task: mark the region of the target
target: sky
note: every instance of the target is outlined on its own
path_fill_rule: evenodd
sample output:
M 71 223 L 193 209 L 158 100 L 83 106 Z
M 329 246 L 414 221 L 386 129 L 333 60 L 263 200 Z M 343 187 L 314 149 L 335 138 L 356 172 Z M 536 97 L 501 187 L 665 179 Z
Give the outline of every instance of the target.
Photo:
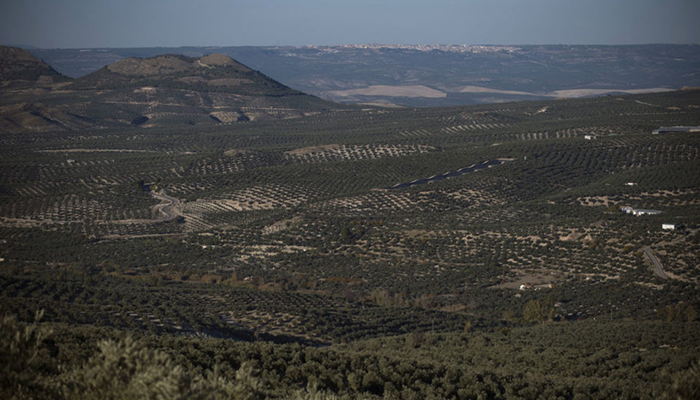
M 700 0 L 694 0 L 108 0 L 0 0 L 0 44 L 26 45 L 44 48 L 225 46 L 326 45 L 370 43 L 393 44 L 597 44 L 700 43 Z

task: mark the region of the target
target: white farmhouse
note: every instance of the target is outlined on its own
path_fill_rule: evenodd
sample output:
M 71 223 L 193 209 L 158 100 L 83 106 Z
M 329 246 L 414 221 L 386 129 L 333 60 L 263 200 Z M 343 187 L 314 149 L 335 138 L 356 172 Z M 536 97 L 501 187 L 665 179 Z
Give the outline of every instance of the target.
M 662 213 L 662 212 L 658 210 L 642 209 L 633 209 L 632 214 L 636 216 L 649 215 L 657 215 Z
M 632 207 L 628 206 L 624 206 L 619 209 L 623 212 L 637 216 L 648 215 L 657 215 L 662 213 L 663 212 L 658 210 L 644 209 L 635 209 Z
M 662 225 L 662 229 L 665 230 L 675 230 L 679 229 L 680 225 L 679 224 L 667 223 L 663 223 Z

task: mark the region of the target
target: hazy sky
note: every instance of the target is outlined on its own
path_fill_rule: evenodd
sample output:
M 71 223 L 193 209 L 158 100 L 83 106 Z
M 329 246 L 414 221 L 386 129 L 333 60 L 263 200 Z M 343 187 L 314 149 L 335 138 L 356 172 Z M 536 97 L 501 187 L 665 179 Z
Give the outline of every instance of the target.
M 417 44 L 597 44 L 690 43 L 700 43 L 700 0 L 110 0 L 0 0 L 0 43 L 30 45 L 45 48 L 187 46 L 349 44 L 356 43 Z

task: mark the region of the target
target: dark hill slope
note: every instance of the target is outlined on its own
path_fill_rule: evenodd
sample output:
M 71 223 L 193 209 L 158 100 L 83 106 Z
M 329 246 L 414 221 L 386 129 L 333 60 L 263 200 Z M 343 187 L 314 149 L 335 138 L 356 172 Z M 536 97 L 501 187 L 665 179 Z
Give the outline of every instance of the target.
M 24 130 L 72 130 L 96 127 L 204 125 L 243 122 L 253 120 L 294 118 L 342 107 L 289 88 L 239 63 L 225 55 L 212 54 L 197 59 L 178 55 L 164 55 L 146 59 L 136 58 L 124 59 L 88 75 L 42 92 L 12 91 L 6 92 L 0 112 L 0 131 L 20 132 Z M 21 71 L 20 66 L 15 66 L 14 70 Z
M 212 54 L 197 59 L 179 55 L 164 55 L 146 59 L 130 58 L 122 60 L 76 80 L 70 88 L 79 90 L 92 89 L 109 89 L 138 88 L 146 86 L 186 90 L 226 92 L 242 95 L 265 96 L 294 96 L 303 94 L 287 87 L 249 68 L 222 54 Z
M 26 50 L 16 47 L 0 46 L 0 83 L 3 88 L 11 88 L 32 86 L 38 84 L 50 84 L 56 82 L 63 82 L 72 79 L 59 73 L 42 60 L 36 57 Z

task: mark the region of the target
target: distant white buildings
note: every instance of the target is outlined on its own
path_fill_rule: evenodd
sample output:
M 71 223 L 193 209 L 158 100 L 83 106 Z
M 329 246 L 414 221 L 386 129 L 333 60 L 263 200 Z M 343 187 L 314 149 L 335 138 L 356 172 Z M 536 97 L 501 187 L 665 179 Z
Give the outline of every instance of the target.
M 346 44 L 348 45 L 328 46 L 302 46 L 324 51 L 332 50 L 336 48 L 367 49 L 373 50 L 390 49 L 397 49 L 427 52 L 436 50 L 446 52 L 479 54 L 488 53 L 517 53 L 523 49 L 519 47 L 496 45 L 451 45 L 429 44 Z
M 700 126 L 675 126 L 671 127 L 661 127 L 652 131 L 652 134 L 666 133 L 675 132 L 700 132 Z
M 621 207 L 621 211 L 637 216 L 650 215 L 657 215 L 662 213 L 663 212 L 658 210 L 644 209 L 634 209 L 633 207 L 625 206 Z
M 590 134 L 586 134 L 588 135 L 584 135 L 584 139 L 589 140 L 594 140 L 598 137 L 596 135 Z
M 662 229 L 665 230 L 676 230 L 680 228 L 680 226 L 679 224 L 667 223 L 663 223 L 662 225 Z

